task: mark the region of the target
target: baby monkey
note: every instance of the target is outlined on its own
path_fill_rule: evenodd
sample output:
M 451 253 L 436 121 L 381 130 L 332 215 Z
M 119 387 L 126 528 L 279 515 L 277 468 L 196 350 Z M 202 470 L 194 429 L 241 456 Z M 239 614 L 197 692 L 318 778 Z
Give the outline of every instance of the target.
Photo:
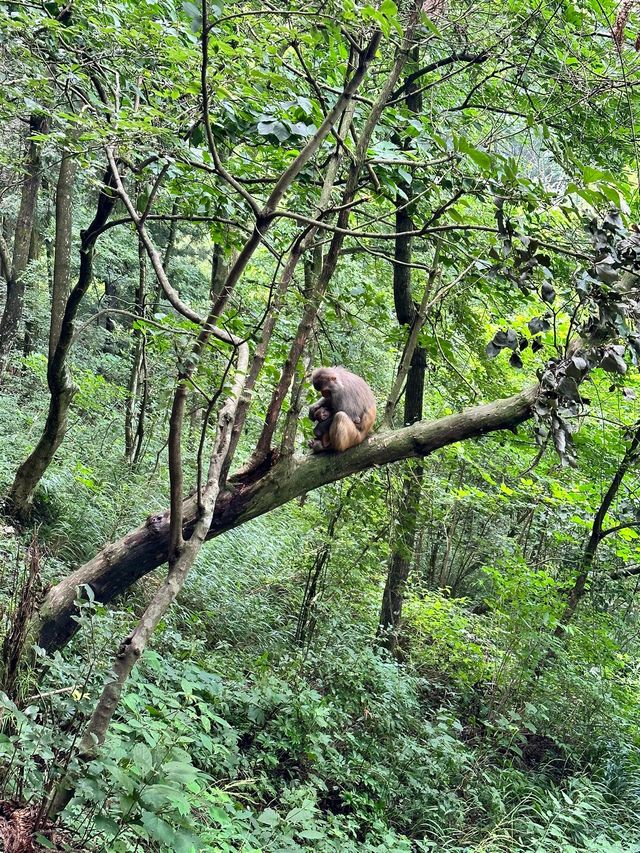
M 320 452 L 330 449 L 341 452 L 359 444 L 366 438 L 374 425 L 376 414 L 376 403 L 374 395 L 367 383 L 360 377 L 340 367 L 322 367 L 315 370 L 312 375 L 313 387 L 322 394 L 322 398 L 309 408 L 309 418 L 316 422 L 314 433 L 315 439 L 310 442 L 310 446 L 314 452 Z
M 309 414 L 310 419 L 315 420 L 316 424 L 314 430 L 314 434 L 316 441 L 310 441 L 309 446 L 313 448 L 318 452 L 322 449 L 326 449 L 330 440 L 328 434 L 333 422 L 334 415 L 331 410 L 325 403 L 324 398 L 322 400 L 310 407 Z M 352 422 L 358 426 L 361 422 L 361 417 L 354 417 Z M 318 448 L 318 440 L 321 446 Z

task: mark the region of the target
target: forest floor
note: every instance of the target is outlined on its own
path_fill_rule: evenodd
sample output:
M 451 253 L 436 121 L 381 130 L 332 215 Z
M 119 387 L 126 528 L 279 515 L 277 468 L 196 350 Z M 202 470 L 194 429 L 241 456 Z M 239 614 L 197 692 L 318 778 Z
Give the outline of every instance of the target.
M 40 853 L 40 851 L 73 851 L 68 833 L 60 831 L 47 819 L 40 814 L 41 809 L 39 805 L 22 803 L 15 800 L 0 800 L 0 840 L 2 844 L 3 853 Z

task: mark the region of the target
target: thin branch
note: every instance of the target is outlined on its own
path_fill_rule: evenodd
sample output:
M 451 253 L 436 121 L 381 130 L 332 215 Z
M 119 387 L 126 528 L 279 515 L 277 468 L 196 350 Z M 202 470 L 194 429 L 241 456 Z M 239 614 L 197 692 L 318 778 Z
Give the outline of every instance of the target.
M 154 327 L 165 332 L 170 332 L 175 335 L 195 336 L 196 332 L 192 329 L 169 327 L 161 323 L 155 321 L 149 318 L 141 318 L 140 314 L 123 309 L 110 308 L 102 309 L 95 313 L 74 332 L 72 340 L 73 345 L 86 329 L 103 316 L 114 315 L 123 316 L 131 319 L 135 321 L 139 321 L 143 320 L 144 324 Z
M 394 240 L 401 235 L 412 237 L 420 237 L 432 234 L 460 231 L 475 231 L 496 234 L 498 229 L 492 226 L 451 224 L 428 227 L 423 227 L 404 232 L 384 232 L 374 233 L 355 230 L 320 221 L 298 213 L 286 210 L 279 210 L 273 214 L 273 218 L 288 218 L 303 224 L 315 226 L 331 232 L 364 239 Z
M 578 573 L 567 595 L 567 603 L 554 633 L 557 638 L 563 636 L 566 626 L 573 616 L 580 601 L 587 591 L 587 585 L 599 545 L 605 534 L 603 530 L 603 524 L 624 479 L 632 464 L 637 461 L 640 445 L 640 425 L 636 425 L 631 441 L 595 514 L 590 535 L 585 546 Z
M 351 78 L 345 86 L 342 94 L 328 113 L 316 132 L 281 176 L 264 205 L 263 214 L 269 215 L 275 212 L 278 204 L 293 181 L 315 154 L 337 120 L 343 113 L 355 92 L 361 84 L 378 48 L 382 35 L 380 30 L 375 30 L 365 49 L 361 51 L 358 64 Z
M 164 178 L 171 164 L 167 163 L 162 167 L 155 180 L 148 197 L 147 203 L 140 219 L 141 224 L 144 224 L 153 206 L 157 193 Z
M 404 97 L 407 89 L 411 87 L 413 83 L 421 77 L 438 69 L 455 63 L 459 61 L 465 62 L 469 65 L 484 63 L 489 57 L 489 51 L 484 51 L 477 54 L 470 53 L 466 51 L 455 52 L 449 56 L 433 62 L 419 69 L 406 77 L 401 86 L 395 90 L 390 99 L 388 104 L 393 104 Z
M 169 222 L 181 221 L 197 223 L 210 223 L 214 222 L 228 225 L 244 231 L 248 230 L 245 225 L 236 221 L 223 217 L 212 215 L 203 216 L 179 214 L 149 214 L 145 215 L 145 220 Z M 99 229 L 98 235 L 114 227 L 122 225 L 130 224 L 132 220 L 130 216 L 112 219 Z
M 640 574 L 640 564 L 636 565 L 630 566 L 614 571 L 609 574 L 609 580 L 615 581 L 624 579 L 629 577 L 636 576 Z
M 202 8 L 201 65 L 200 79 L 202 102 L 203 120 L 208 148 L 214 163 L 217 172 L 247 203 L 256 217 L 260 216 L 260 204 L 245 187 L 238 183 L 222 164 L 212 132 L 209 111 L 209 100 L 207 80 L 209 32 L 207 20 L 208 11 L 207 0 L 202 0 Z
M 627 522 L 621 523 L 610 528 L 605 529 L 601 531 L 600 536 L 600 540 L 601 540 L 608 536 L 616 533 L 620 531 L 620 530 L 637 528 L 640 527 L 640 522 L 629 521 Z
M 132 221 L 135 225 L 149 257 L 159 282 L 169 302 L 179 314 L 199 325 L 204 324 L 204 319 L 181 299 L 177 291 L 173 287 L 165 273 L 160 256 L 147 233 L 142 220 L 125 189 L 119 173 L 113 146 L 108 146 L 106 150 L 108 159 L 113 173 L 117 192 L 124 204 Z

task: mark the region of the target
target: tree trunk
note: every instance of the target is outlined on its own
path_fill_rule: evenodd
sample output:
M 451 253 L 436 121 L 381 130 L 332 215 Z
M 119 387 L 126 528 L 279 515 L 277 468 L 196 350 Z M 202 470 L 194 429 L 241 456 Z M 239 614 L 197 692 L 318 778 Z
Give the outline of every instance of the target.
M 11 267 L 8 250 L 9 234 L 7 219 L 5 216 L 0 216 L 0 275 L 6 282 L 10 275 L 10 267 Z
M 578 572 L 571 587 L 565 591 L 566 603 L 552 636 L 558 641 L 565 639 L 567 626 L 574 616 L 579 604 L 586 593 L 599 545 L 606 536 L 626 526 L 621 524 L 607 530 L 604 529 L 604 521 L 618 493 L 625 476 L 633 464 L 637 461 L 640 448 L 640 427 L 636 426 L 630 443 L 594 516 L 590 533 L 579 562 Z M 542 654 L 533 671 L 537 679 L 555 661 L 558 651 L 558 646 L 550 645 Z M 609 577 L 614 580 L 625 576 L 623 573 L 614 573 Z
M 144 427 L 148 397 L 148 378 L 146 374 L 145 336 L 142 330 L 138 328 L 133 328 L 134 349 L 128 386 L 128 396 L 125 414 L 125 449 L 126 457 L 130 465 L 134 465 L 140 458 L 144 433 Z M 141 240 L 138 239 L 138 250 L 139 274 L 135 298 L 135 314 L 142 318 L 146 313 L 146 253 Z
M 95 243 L 115 204 L 116 198 L 111 189 L 114 184 L 110 168 L 104 176 L 104 185 L 99 195 L 95 217 L 88 229 L 81 233 L 80 266 L 78 280 L 66 303 L 58 340 L 53 356 L 49 359 L 47 377 L 50 394 L 49 410 L 43 432 L 35 448 L 18 470 L 7 498 L 8 507 L 19 519 L 28 516 L 34 490 L 50 463 L 64 436 L 67 413 L 76 389 L 72 381 L 67 361 L 73 338 L 74 322 L 80 304 L 91 282 Z
M 29 287 L 25 291 L 25 303 L 27 307 L 25 322 L 25 329 L 23 347 L 23 355 L 26 357 L 34 351 L 37 345 L 38 331 L 37 315 L 38 305 L 38 280 L 32 277 Z M 37 213 L 32 229 L 28 257 L 28 263 L 35 262 L 40 258 L 44 244 L 43 232 L 47 226 L 47 220 L 50 215 L 49 211 L 41 218 L 45 221 L 40 221 L 41 217 Z M 46 191 L 46 183 L 43 178 L 42 189 Z
M 424 465 L 420 463 L 414 466 L 407 464 L 403 478 L 402 493 L 398 509 L 396 531 L 392 545 L 379 622 L 379 636 L 386 647 L 395 655 L 398 651 L 399 628 L 406 585 L 413 560 L 417 525 L 417 511 L 419 506 Z M 416 309 L 412 296 L 412 269 L 410 265 L 412 256 L 412 238 L 408 235 L 413 229 L 411 210 L 412 188 L 406 183 L 403 187 L 405 197 L 401 195 L 396 196 L 396 232 L 393 275 L 394 301 L 398 323 L 410 327 L 422 323 L 423 319 Z M 409 426 L 422 418 L 425 373 L 427 361 L 424 349 L 416 344 L 407 375 L 404 408 L 404 425 Z M 422 99 L 414 84 L 409 84 L 406 102 L 411 113 L 419 113 L 422 105 Z M 418 51 L 414 48 L 412 59 L 417 63 Z M 434 256 L 434 268 L 438 260 Z
M 318 615 L 317 607 L 326 586 L 327 569 L 332 555 L 332 546 L 335 542 L 336 528 L 346 506 L 357 481 L 354 481 L 344 495 L 339 498 L 337 507 L 331 516 L 326 532 L 318 546 L 313 560 L 308 571 L 301 603 L 298 615 L 294 640 L 300 645 L 310 647 L 317 627 Z
M 77 163 L 71 154 L 66 153 L 61 162 L 56 188 L 54 258 L 50 329 L 49 338 L 49 359 L 51 360 L 58 343 L 70 282 L 71 253 L 73 214 L 72 195 Z
M 407 464 L 403 478 L 402 493 L 397 512 L 396 532 L 391 551 L 387 577 L 383 594 L 379 625 L 379 634 L 384 645 L 394 654 L 398 652 L 399 630 L 406 585 L 413 561 L 424 466 L 419 463 L 414 465 Z M 417 348 L 408 374 L 405 401 L 405 423 L 410 423 L 421 417 L 426 363 L 426 357 L 423 348 Z
M 28 262 L 31 237 L 36 215 L 38 193 L 41 179 L 40 143 L 32 139 L 29 141 L 25 169 L 26 175 L 22 188 L 21 201 L 14 234 L 13 254 L 10 273 L 7 279 L 7 291 L 4 309 L 0 324 L 0 375 L 5 368 L 8 358 L 15 345 L 23 312 L 25 287 L 23 276 Z M 47 120 L 39 116 L 32 116 L 30 120 L 30 134 L 38 134 L 46 131 Z
M 511 429 L 530 418 L 537 393 L 537 385 L 518 394 L 430 422 L 420 422 L 393 432 L 380 433 L 345 453 L 286 457 L 266 472 L 257 470 L 250 472 L 242 479 L 232 479 L 218 498 L 207 538 L 212 538 L 272 510 L 305 493 L 363 470 L 401 460 L 425 456 L 442 447 L 497 430 Z M 169 542 L 169 512 L 165 512 L 149 517 L 143 524 L 117 541 L 108 545 L 90 561 L 65 578 L 48 592 L 40 614 L 38 644 L 50 650 L 62 647 L 78 628 L 73 616 L 77 585 L 91 584 L 97 601 L 108 602 L 126 590 L 137 580 L 167 562 Z M 188 538 L 196 518 L 197 502 L 194 496 L 184 502 L 184 538 Z
M 103 344 L 103 352 L 110 354 L 118 354 L 118 349 L 112 335 L 118 326 L 113 316 L 109 313 L 106 313 L 105 320 L 105 329 L 107 333 L 105 336 Z M 119 304 L 119 296 L 117 283 L 106 276 L 104 284 L 104 304 L 107 311 L 111 308 L 117 309 Z
M 210 284 L 210 297 L 214 306 L 213 315 L 217 320 L 221 316 L 231 295 L 232 290 L 227 286 L 228 272 L 237 259 L 238 253 L 234 250 L 231 256 L 231 263 L 225 258 L 224 246 L 220 244 L 215 244 L 212 256 L 212 264 Z

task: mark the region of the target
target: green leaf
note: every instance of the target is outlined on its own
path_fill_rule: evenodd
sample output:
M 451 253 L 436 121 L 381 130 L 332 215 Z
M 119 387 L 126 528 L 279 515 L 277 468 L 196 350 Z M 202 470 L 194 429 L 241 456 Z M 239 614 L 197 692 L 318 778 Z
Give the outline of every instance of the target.
M 134 767 L 139 771 L 139 775 L 144 776 L 148 774 L 153 769 L 153 760 L 151 752 L 147 745 L 139 741 L 134 747 L 131 753 L 131 760 Z
M 442 37 L 442 33 L 436 25 L 432 20 L 427 14 L 428 13 L 423 12 L 420 19 L 423 26 L 430 30 L 435 35 L 440 38 Z
M 149 200 L 149 191 L 145 188 L 138 196 L 136 200 L 136 208 L 139 213 L 143 213 L 145 210 Z
M 202 16 L 202 12 L 201 8 L 190 0 L 184 0 L 182 7 L 184 12 L 191 19 L 191 28 L 192 32 L 197 33 L 201 31 L 203 23 Z
M 471 159 L 482 169 L 487 171 L 491 169 L 492 165 L 492 159 L 490 155 L 483 151 L 470 145 L 466 152 Z
M 263 136 L 273 135 L 281 142 L 283 142 L 289 138 L 290 134 L 289 130 L 283 122 L 271 117 L 263 119 L 258 123 L 257 128 L 258 133 Z
M 297 807 L 290 810 L 285 817 L 285 822 L 296 824 L 304 823 L 310 820 L 314 817 L 314 811 L 311 809 L 303 807 Z
M 186 784 L 196 780 L 200 774 L 198 770 L 192 765 L 185 762 L 175 761 L 170 761 L 163 764 L 162 769 L 170 780 Z
M 192 853 L 202 848 L 202 844 L 199 838 L 194 834 L 178 828 L 174 833 L 172 853 Z
M 105 834 L 109 838 L 114 838 L 120 833 L 120 827 L 118 823 L 107 815 L 103 813 L 97 815 L 94 820 L 94 825 L 97 830 Z
M 141 795 L 142 799 L 149 805 L 158 810 L 163 808 L 168 805 L 174 806 L 184 802 L 184 797 L 182 793 L 168 784 L 159 783 L 150 786 L 143 791 Z
M 262 812 L 258 818 L 259 822 L 271 827 L 275 827 L 280 821 L 280 817 L 278 813 L 274 810 L 269 807 Z
M 301 838 L 308 840 L 319 840 L 325 838 L 325 834 L 315 829 L 308 829 L 298 833 Z
M 585 166 L 582 173 L 584 183 L 591 183 L 603 181 L 610 182 L 614 182 L 614 178 L 612 174 L 608 172 L 589 166 Z
M 141 815 L 143 825 L 151 837 L 160 842 L 167 845 L 170 849 L 174 849 L 173 845 L 175 833 L 172 827 L 165 821 L 154 813 L 143 810 Z

